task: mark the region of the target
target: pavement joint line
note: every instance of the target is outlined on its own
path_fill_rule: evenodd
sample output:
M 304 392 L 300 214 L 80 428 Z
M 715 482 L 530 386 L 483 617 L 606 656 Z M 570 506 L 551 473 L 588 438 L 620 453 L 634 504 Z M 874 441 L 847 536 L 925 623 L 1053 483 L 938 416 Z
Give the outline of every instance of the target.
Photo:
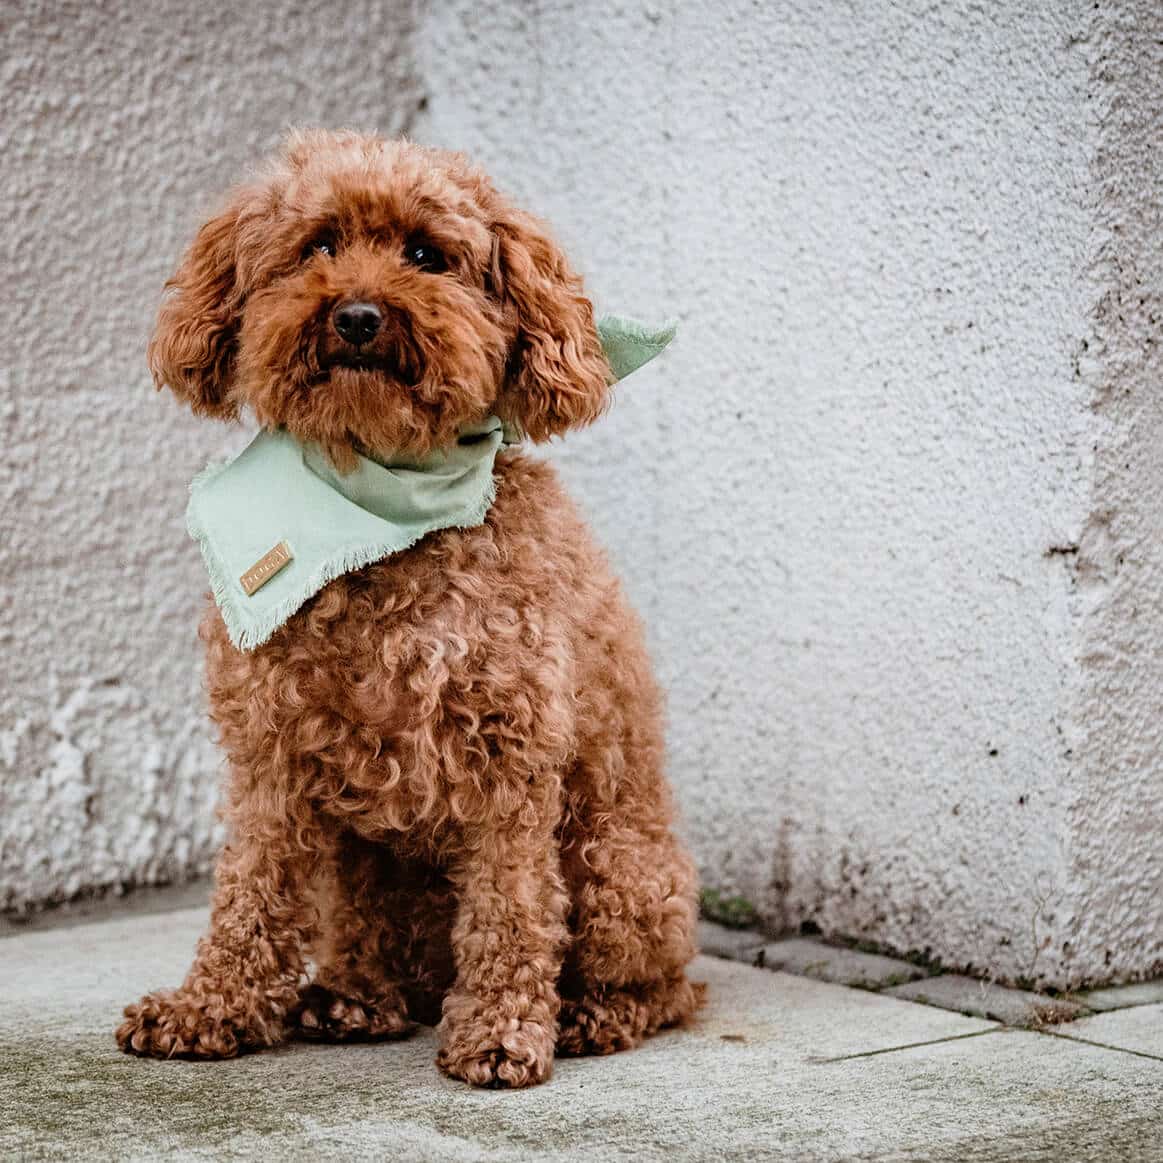
M 1132 1055 L 1154 1061 L 1163 1063 L 1163 1056 L 1144 1051 L 1102 1042 L 1078 1036 L 1045 1029 L 1036 1029 L 1027 1031 L 1071 1042 L 1079 1043 L 1115 1052 Z
M 1008 1028 L 997 1022 L 992 1028 L 901 1045 L 829 1058 L 813 1059 L 818 1064 L 830 1064 L 884 1055 L 914 1049 L 990 1035 L 1004 1031 Z
M 873 983 L 822 976 L 814 971 L 829 961 L 772 964 L 765 955 L 770 947 L 795 940 L 791 934 L 770 938 L 757 954 L 741 939 L 748 935 L 755 939 L 764 939 L 764 935 L 753 930 L 737 930 L 703 916 L 699 924 L 729 935 L 747 954 L 724 947 L 703 946 L 702 952 L 707 956 L 751 965 L 758 968 L 776 970 L 795 976 L 824 981 L 840 986 L 957 1012 L 991 1021 L 1000 1021 L 996 1015 L 985 1012 L 971 1014 L 955 1007 L 896 993 L 897 986 L 890 982 Z M 1002 995 L 1032 993 L 1040 999 L 1034 1009 L 1044 1011 L 1060 1004 L 1078 1011 L 1071 1015 L 1056 1015 L 1051 1019 L 1055 1025 L 1085 1020 L 1100 1014 L 1159 1004 L 1162 999 L 1151 996 L 1119 1003 L 1088 1006 L 1088 992 L 1107 993 L 1140 986 L 1163 986 L 1163 978 L 1155 978 L 1147 982 L 1102 986 L 1095 991 L 1067 991 L 1046 995 L 1038 990 L 1024 990 L 985 979 L 976 979 L 983 991 L 990 990 Z M 1001 1021 L 1008 1028 L 1041 1032 L 1049 1014 L 1035 1012 L 1034 1019 Z M 945 977 L 959 975 L 918 965 L 921 976 L 909 984 L 917 985 L 926 980 L 936 982 Z M 841 944 L 826 945 L 840 958 L 846 953 L 863 954 L 865 950 Z M 883 953 L 872 957 L 900 961 L 904 959 L 895 954 Z M 807 941 L 818 941 L 814 936 L 801 938 Z M 1160 1056 L 1141 1053 L 1144 1057 L 1155 1058 Z M 1104 1043 L 1093 1043 L 1100 1048 Z

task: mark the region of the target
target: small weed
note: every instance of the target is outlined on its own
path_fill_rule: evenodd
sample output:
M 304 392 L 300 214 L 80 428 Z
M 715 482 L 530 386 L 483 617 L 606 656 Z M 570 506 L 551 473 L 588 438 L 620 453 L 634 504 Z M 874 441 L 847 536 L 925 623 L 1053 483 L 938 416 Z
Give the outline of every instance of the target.
M 1080 1012 L 1078 1008 L 1068 1003 L 1048 1001 L 1050 1002 L 1031 1007 L 1031 1014 L 1023 1024 L 1026 1029 L 1038 1030 L 1048 1026 L 1070 1022 L 1089 1013 L 1085 1009 Z
M 913 975 L 904 973 L 895 973 L 887 976 L 877 987 L 877 989 L 886 989 L 901 985 L 907 984 L 913 979 Z
M 758 913 L 754 906 L 744 898 L 737 896 L 729 897 L 712 888 L 704 888 L 700 894 L 700 906 L 702 915 L 707 919 L 731 928 L 740 929 L 750 928 L 756 925 L 759 919 Z

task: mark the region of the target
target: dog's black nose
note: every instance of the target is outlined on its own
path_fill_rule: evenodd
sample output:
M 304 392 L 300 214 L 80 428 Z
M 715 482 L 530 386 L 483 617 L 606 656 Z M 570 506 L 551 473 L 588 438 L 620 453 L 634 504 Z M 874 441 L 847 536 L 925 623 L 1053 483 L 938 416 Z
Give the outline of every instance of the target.
M 333 321 L 336 330 L 342 338 L 353 345 L 360 346 L 372 340 L 378 332 L 382 323 L 382 313 L 373 303 L 363 301 L 341 303 L 333 312 Z

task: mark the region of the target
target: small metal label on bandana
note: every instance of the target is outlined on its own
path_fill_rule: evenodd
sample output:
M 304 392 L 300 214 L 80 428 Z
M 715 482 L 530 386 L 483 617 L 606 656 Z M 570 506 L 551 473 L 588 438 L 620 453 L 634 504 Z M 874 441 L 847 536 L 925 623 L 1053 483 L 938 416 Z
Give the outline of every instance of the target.
M 240 584 L 248 596 L 252 596 L 293 560 L 293 555 L 286 541 L 281 541 L 264 555 L 253 565 L 240 576 Z

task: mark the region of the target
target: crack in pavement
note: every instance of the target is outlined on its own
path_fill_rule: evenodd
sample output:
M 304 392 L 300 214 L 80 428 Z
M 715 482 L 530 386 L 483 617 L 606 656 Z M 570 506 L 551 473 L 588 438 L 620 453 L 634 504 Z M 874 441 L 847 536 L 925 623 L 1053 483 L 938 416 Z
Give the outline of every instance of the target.
M 888 1054 L 907 1050 L 974 1038 L 996 1033 L 1005 1028 L 999 1025 L 994 1028 L 896 1046 L 828 1058 L 820 1058 L 808 1059 L 816 1064 L 830 1064 Z
M 1074 1035 L 1045 1030 L 1028 1031 L 1068 1041 L 1080 1043 L 1117 1052 L 1128 1054 L 1158 1062 L 1163 1062 L 1163 1055 L 1155 1054 L 1149 1052 L 1106 1043 Z
M 994 1028 L 874 1050 L 833 1057 L 807 1059 L 814 1064 L 829 1064 L 861 1059 L 974 1038 L 1005 1032 L 1018 1032 L 1046 1036 L 1147 1059 L 1152 1061 L 1163 1062 L 1163 1055 L 1102 1042 L 1074 1035 L 1042 1029 L 1025 1029 L 998 1024 Z

